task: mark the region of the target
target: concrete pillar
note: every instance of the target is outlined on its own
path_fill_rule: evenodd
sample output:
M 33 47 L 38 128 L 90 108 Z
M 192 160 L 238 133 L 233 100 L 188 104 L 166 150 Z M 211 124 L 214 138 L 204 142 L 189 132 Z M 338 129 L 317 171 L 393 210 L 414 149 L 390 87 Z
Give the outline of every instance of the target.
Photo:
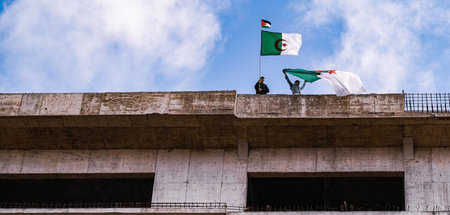
M 220 202 L 221 183 L 222 179 L 223 167 L 224 149 L 208 149 L 206 150 L 192 150 L 189 164 L 188 177 L 188 181 L 186 197 L 186 202 Z
M 248 140 L 245 138 L 241 138 L 239 139 L 238 140 L 238 158 L 241 160 L 248 160 Z
M 191 151 L 189 150 L 158 150 L 157 161 L 156 163 L 154 184 L 152 198 L 152 202 L 156 203 L 159 202 L 186 202 L 186 195 L 188 180 L 188 175 L 190 155 Z
M 410 160 L 405 160 L 405 203 L 405 207 L 406 211 L 424 211 L 426 207 L 432 207 L 434 204 L 433 198 L 432 183 L 432 165 L 431 148 L 416 148 L 414 159 Z
M 411 137 L 403 137 L 403 149 L 404 159 L 406 160 L 410 160 L 414 159 L 414 149 L 413 138 Z
M 238 159 L 238 151 L 230 149 L 225 151 L 224 156 L 224 162 L 222 180 L 221 193 L 221 197 L 220 201 L 227 203 L 228 206 L 237 206 L 244 207 L 246 206 L 247 188 L 247 161 Z

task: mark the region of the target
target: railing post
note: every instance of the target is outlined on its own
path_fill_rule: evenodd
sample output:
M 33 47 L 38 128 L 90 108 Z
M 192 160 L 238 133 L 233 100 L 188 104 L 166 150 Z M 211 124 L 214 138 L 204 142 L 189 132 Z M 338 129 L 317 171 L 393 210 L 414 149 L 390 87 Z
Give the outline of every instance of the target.
M 430 92 L 430 100 L 431 110 L 432 114 L 434 111 L 434 107 L 433 102 L 432 95 Z

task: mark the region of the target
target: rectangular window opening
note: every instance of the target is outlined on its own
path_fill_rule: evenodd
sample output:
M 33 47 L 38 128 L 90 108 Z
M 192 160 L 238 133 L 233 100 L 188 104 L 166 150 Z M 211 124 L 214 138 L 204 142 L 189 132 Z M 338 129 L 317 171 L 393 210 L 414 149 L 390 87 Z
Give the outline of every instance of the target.
M 247 203 L 247 210 L 252 211 L 403 211 L 405 207 L 404 198 L 404 176 L 390 176 L 374 177 L 372 173 L 371 176 L 343 176 L 343 173 L 338 176 L 318 176 L 310 177 L 306 176 L 298 177 L 253 177 L 249 176 L 248 180 Z
M 71 204 L 75 207 L 107 207 L 108 204 L 115 203 L 128 203 L 151 202 L 153 186 L 154 181 L 153 177 L 133 177 L 129 178 L 122 176 L 116 178 L 112 176 L 103 177 L 99 176 L 92 178 L 78 175 L 76 178 L 53 178 L 49 177 L 37 178 L 31 178 L 27 177 L 21 178 L 0 178 L 0 205 L 14 207 L 14 204 L 20 207 L 43 207 L 60 204 Z M 93 205 L 95 202 L 97 206 Z

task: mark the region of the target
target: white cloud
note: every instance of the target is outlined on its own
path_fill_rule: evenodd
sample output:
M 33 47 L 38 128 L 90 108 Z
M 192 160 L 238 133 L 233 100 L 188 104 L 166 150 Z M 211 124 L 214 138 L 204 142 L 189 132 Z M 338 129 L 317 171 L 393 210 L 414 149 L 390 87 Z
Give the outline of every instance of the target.
M 364 0 L 357 1 L 351 0 L 334 1 L 330 0 L 314 0 L 310 3 L 301 2 L 293 4 L 294 10 L 299 13 L 300 21 L 304 26 L 310 26 L 309 30 L 321 31 L 319 29 L 333 28 L 341 22 L 344 26 L 341 30 L 339 45 L 329 48 L 334 51 L 316 62 L 318 68 L 332 68 L 354 72 L 359 74 L 369 92 L 399 92 L 403 89 L 431 91 L 435 89 L 435 79 L 423 80 L 435 75 L 434 69 L 437 62 L 433 62 L 429 55 L 440 54 L 436 49 L 429 53 L 430 47 L 435 46 L 437 42 L 425 39 L 430 37 L 448 41 L 450 10 L 449 5 L 438 1 L 421 0 L 399 1 L 376 0 L 378 1 Z
M 158 1 L 136 0 L 119 1 L 99 0 L 39 0 L 17 0 L 6 8 L 0 18 L 0 90 L 12 92 L 23 91 L 45 92 L 84 91 L 113 91 L 174 90 L 186 87 L 205 64 L 221 35 L 221 30 L 217 15 L 222 10 L 228 7 L 228 1 L 210 1 L 194 0 L 186 1 L 170 0 Z

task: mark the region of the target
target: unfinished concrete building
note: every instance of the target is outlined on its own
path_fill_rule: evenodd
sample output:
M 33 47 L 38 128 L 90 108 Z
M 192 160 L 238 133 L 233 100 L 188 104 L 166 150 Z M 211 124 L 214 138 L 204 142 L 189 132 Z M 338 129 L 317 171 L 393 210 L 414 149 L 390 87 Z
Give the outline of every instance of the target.
M 431 98 L 419 99 L 399 94 L 374 94 L 339 97 L 332 95 L 241 95 L 233 91 L 212 92 L 166 92 L 43 94 L 0 94 L 0 214 L 255 214 L 340 214 L 344 211 L 356 214 L 448 214 L 450 210 L 450 133 L 449 94 L 431 95 L 432 105 L 424 104 Z

